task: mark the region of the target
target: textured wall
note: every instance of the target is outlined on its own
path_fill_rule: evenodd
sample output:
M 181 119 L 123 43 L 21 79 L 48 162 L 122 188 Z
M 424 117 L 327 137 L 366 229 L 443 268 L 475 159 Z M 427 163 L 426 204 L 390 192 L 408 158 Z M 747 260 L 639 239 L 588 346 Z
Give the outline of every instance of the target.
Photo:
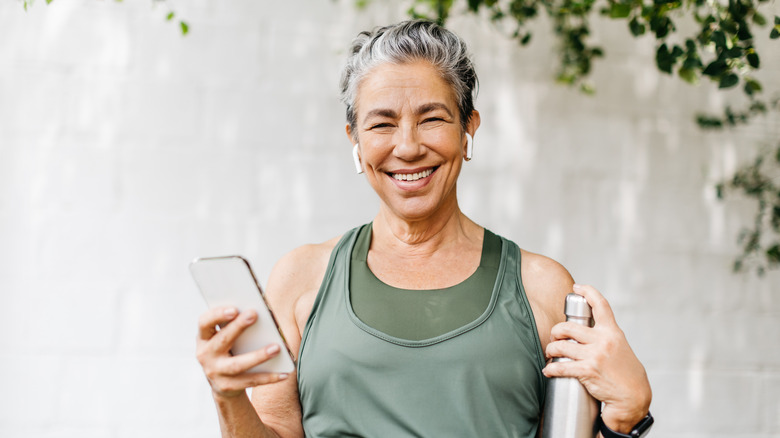
M 354 174 L 337 89 L 340 64 L 351 37 L 360 30 L 401 19 L 405 8 L 381 2 L 359 13 L 349 1 L 198 1 L 170 3 L 192 28 L 185 38 L 165 19 L 166 4 L 85 0 L 38 2 L 26 13 L 18 0 L 0 3 L 0 334 L 0 434 L 4 437 L 208 437 L 219 433 L 208 387 L 194 356 L 195 321 L 205 307 L 187 273 L 187 262 L 197 256 L 239 253 L 249 257 L 262 280 L 280 255 L 302 243 L 324 240 L 371 219 L 378 205 L 367 184 Z M 471 43 L 481 78 L 482 126 L 476 136 L 474 160 L 465 165 L 459 189 L 462 207 L 474 219 L 528 249 L 550 255 L 568 267 L 578 281 L 597 285 L 610 300 L 635 350 L 647 367 L 654 390 L 655 437 L 780 437 L 780 277 L 776 272 L 761 279 L 729 272 L 738 229 L 749 223 L 751 204 L 738 200 L 716 201 L 712 185 L 754 154 L 762 139 L 780 137 L 780 126 L 767 121 L 723 135 L 700 132 L 689 120 L 698 108 L 716 110 L 739 93 L 714 93 L 713 86 L 689 87 L 654 70 L 652 40 L 631 41 L 622 23 L 600 23 L 593 36 L 605 45 L 609 56 L 596 66 L 594 99 L 554 85 L 551 45 L 541 27 L 530 48 L 520 50 L 486 23 L 459 17 L 450 24 Z M 765 44 L 762 77 L 768 89 L 780 89 L 780 62 L 776 45 Z

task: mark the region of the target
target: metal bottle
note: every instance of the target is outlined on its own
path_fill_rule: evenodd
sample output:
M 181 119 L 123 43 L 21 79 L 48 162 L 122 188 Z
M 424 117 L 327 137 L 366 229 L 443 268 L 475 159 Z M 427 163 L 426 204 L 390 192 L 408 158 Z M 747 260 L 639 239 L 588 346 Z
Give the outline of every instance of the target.
M 596 419 L 600 410 L 600 403 L 590 395 L 580 382 L 575 378 L 554 377 L 549 380 L 547 389 L 542 426 L 542 438 L 594 438 L 597 432 L 596 427 Z M 591 309 L 584 297 L 571 293 L 566 297 L 564 312 L 566 316 L 566 320 L 590 327 L 594 324 Z M 567 358 L 553 358 L 554 362 L 572 361 Z

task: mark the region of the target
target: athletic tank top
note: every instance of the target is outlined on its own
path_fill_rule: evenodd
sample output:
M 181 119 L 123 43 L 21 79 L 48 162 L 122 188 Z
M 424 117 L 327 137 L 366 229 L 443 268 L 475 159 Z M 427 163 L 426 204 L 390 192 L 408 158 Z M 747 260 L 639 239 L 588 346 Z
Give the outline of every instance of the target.
M 536 434 L 542 409 L 546 381 L 541 372 L 544 360 L 533 316 L 521 283 L 519 248 L 512 242 L 502 238 L 500 263 L 489 305 L 477 319 L 451 331 L 429 339 L 411 340 L 391 336 L 363 323 L 355 314 L 350 303 L 349 280 L 351 254 L 360 228 L 355 228 L 344 235 L 332 252 L 327 270 L 302 336 L 298 362 L 298 386 L 303 415 L 303 426 L 307 437 L 513 437 L 533 438 Z
M 439 289 L 411 290 L 396 288 L 382 282 L 368 267 L 367 258 L 372 236 L 372 224 L 370 223 L 360 228 L 351 256 L 349 286 L 351 307 L 358 318 L 368 325 L 380 331 L 395 337 L 416 340 L 429 339 L 456 329 L 477 319 L 486 309 L 490 301 L 500 261 L 501 249 L 501 239 L 487 229 L 484 230 L 480 262 L 475 272 L 462 282 L 450 287 Z

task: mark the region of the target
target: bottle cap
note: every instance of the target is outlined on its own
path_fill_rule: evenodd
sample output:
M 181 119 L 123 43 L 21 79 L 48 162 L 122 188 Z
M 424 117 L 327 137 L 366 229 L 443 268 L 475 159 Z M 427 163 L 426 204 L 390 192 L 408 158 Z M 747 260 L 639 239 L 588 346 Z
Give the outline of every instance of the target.
M 592 318 L 592 312 L 591 308 L 584 297 L 573 293 L 567 295 L 565 302 L 565 308 L 564 312 L 567 317 L 584 318 Z

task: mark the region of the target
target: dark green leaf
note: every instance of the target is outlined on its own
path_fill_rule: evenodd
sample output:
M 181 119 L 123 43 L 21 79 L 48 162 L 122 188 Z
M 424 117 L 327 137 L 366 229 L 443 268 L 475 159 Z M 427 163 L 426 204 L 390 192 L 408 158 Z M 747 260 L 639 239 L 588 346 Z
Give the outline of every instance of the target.
M 766 255 L 769 262 L 773 264 L 780 263 L 780 245 L 776 244 L 766 250 Z
M 745 93 L 751 96 L 757 92 L 761 92 L 762 88 L 761 84 L 757 81 L 753 79 L 746 79 L 744 89 Z
M 529 31 L 528 33 L 526 33 L 520 41 L 521 45 L 526 45 L 530 42 L 532 35 Z
M 716 195 L 717 199 L 722 200 L 724 196 L 723 197 L 724 191 L 724 187 L 723 183 L 718 183 L 715 187 L 716 191 Z
M 713 32 L 711 37 L 711 41 L 716 45 L 716 48 L 722 48 L 726 46 L 726 37 L 723 31 L 719 30 L 718 30 L 714 32 Z
M 636 16 L 629 21 L 629 28 L 632 34 L 636 37 L 644 34 L 646 30 L 645 25 L 639 22 Z
M 726 33 L 731 34 L 735 34 L 738 30 L 738 26 L 736 22 L 732 19 L 729 18 L 724 20 L 720 23 L 721 30 L 722 28 Z
M 697 57 L 692 57 L 688 56 L 684 61 L 682 67 L 684 69 L 690 69 L 692 70 L 697 69 L 701 69 L 702 65 L 701 60 Z
M 742 22 L 737 33 L 737 36 L 740 41 L 743 41 L 752 39 L 752 35 L 746 23 Z
M 715 60 L 708 65 L 701 73 L 708 76 L 713 76 L 713 77 L 722 75 L 728 68 L 726 62 L 721 60 Z
M 780 26 L 775 26 L 770 33 L 770 37 L 771 39 L 775 39 L 780 38 Z
M 750 53 L 746 56 L 746 57 L 749 64 L 752 68 L 757 69 L 759 68 L 760 64 L 760 60 L 758 54 L 754 52 Z
M 732 48 L 725 50 L 721 53 L 724 58 L 739 58 L 742 56 L 743 52 L 742 48 L 738 46 L 733 46 Z
M 189 27 L 187 23 L 183 21 L 180 21 L 180 26 L 182 35 L 186 35 L 189 31 Z
M 775 16 L 774 21 L 775 25 L 780 25 L 780 16 Z
M 700 114 L 696 116 L 696 121 L 700 128 L 705 129 L 718 129 L 723 127 L 723 123 L 721 119 L 714 117 Z
M 720 89 L 733 87 L 739 82 L 739 78 L 735 73 L 730 73 L 721 77 L 719 84 Z
M 669 51 L 667 46 L 664 42 L 657 50 L 656 57 L 656 63 L 659 70 L 666 73 L 671 74 L 674 65 L 676 60 Z
M 752 20 L 756 25 L 761 26 L 765 26 L 767 23 L 766 19 L 764 16 L 757 12 L 755 12 L 752 18 Z

